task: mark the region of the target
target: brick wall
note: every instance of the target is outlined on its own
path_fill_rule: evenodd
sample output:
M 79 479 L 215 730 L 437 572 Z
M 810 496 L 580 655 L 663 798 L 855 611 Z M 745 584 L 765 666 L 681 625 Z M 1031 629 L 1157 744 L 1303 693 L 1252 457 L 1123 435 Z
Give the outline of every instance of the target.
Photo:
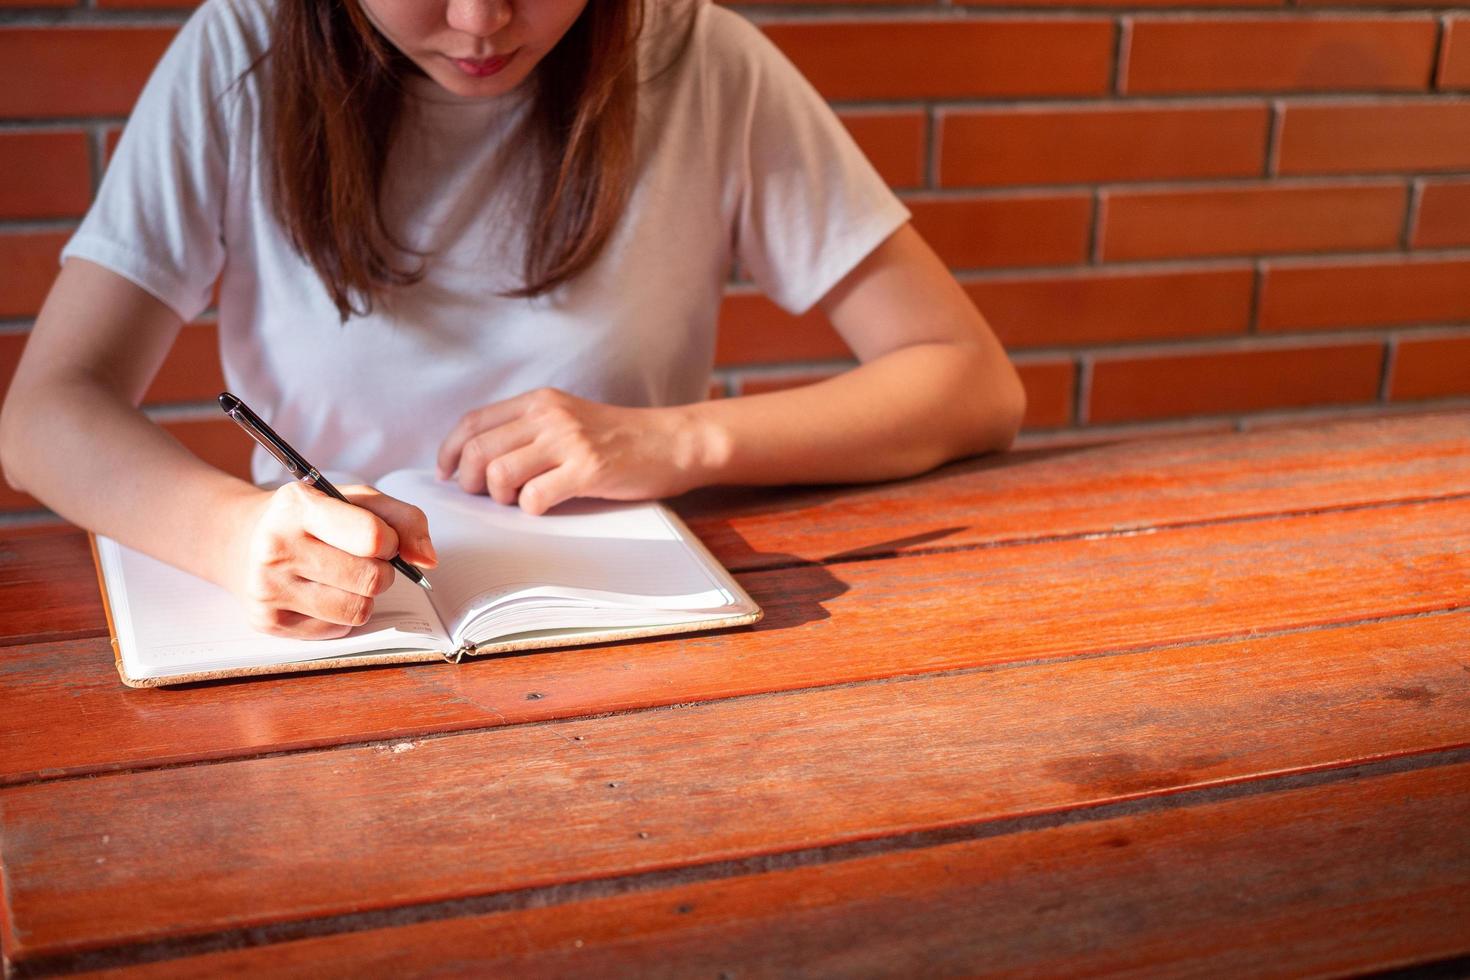
M 784 3 L 752 1 L 732 6 L 758 22 L 832 103 L 1013 352 L 1031 395 L 1025 440 L 1040 443 L 1272 424 L 1288 418 L 1470 405 L 1470 10 L 1431 3 L 1240 0 L 1032 0 L 915 0 Z M 54 270 L 56 252 L 88 204 L 108 150 L 139 89 L 188 7 L 160 0 L 0 0 L 0 384 L 6 383 Z M 792 320 L 749 288 L 735 284 L 723 310 L 717 387 L 724 394 L 770 390 L 830 374 L 848 363 L 841 341 L 814 315 Z M 248 448 L 210 402 L 220 385 L 210 324 L 189 325 L 149 395 L 150 410 L 198 452 L 224 466 L 242 470 Z M 0 489 L 0 521 L 45 520 L 34 500 Z

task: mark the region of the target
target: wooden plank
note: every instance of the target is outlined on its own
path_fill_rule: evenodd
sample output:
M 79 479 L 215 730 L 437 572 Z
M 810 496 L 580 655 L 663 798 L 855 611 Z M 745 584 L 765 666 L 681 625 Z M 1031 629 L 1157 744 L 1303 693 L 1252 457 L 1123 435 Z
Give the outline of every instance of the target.
M 88 542 L 84 534 L 68 528 L 10 529 L 0 535 L 0 593 L 5 599 L 0 611 L 0 646 L 106 634 Z
M 1137 972 L 1151 977 L 1352 975 L 1470 954 L 1470 835 L 1445 830 L 1470 826 L 1470 764 L 1457 764 L 1222 799 L 920 848 L 697 883 L 646 887 L 633 893 L 293 941 L 138 966 L 112 974 L 130 980 L 271 974 L 280 978 L 432 975 L 450 962 L 458 973 L 526 978 L 1011 975 L 1089 976 Z
M 952 827 L 1470 744 L 1470 673 L 1465 662 L 1466 614 L 1461 613 L 1009 670 L 971 672 L 386 744 L 37 784 L 0 791 L 0 845 L 10 905 L 11 958 L 17 963 L 100 948 L 661 870 Z
M 767 619 L 753 630 L 442 665 L 297 676 L 169 691 L 127 691 L 117 682 L 105 641 L 84 641 L 0 650 L 0 733 L 8 749 L 0 760 L 0 781 L 13 782 L 75 773 L 516 723 L 1031 659 L 1071 656 L 1453 608 L 1470 594 L 1470 499 L 1165 531 L 1129 537 L 1072 540 L 827 566 L 814 565 L 741 575 L 742 583 L 767 610 Z
M 1261 432 L 1136 441 L 1064 449 L 1032 450 L 960 463 L 913 480 L 866 487 L 701 492 L 675 502 L 684 518 L 728 568 L 746 570 L 803 560 L 824 561 L 937 548 L 948 548 L 1336 508 L 1470 493 L 1470 413 L 1358 420 Z
M 913 480 L 863 487 L 700 492 L 673 503 L 722 562 L 735 571 L 761 570 L 810 561 L 840 561 L 863 557 L 1361 505 L 1367 503 L 1424 499 L 1470 493 L 1470 413 L 1344 421 L 1313 427 L 1020 452 L 961 463 Z M 17 543 L 0 536 L 0 582 L 36 581 L 0 612 L 0 645 L 11 635 L 26 642 L 106 634 L 85 544 L 76 532 Z

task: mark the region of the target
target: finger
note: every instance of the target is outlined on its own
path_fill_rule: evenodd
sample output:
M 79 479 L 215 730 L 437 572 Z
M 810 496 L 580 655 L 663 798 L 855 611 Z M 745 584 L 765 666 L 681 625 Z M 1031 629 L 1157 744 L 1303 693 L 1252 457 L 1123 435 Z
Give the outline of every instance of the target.
M 427 517 L 420 508 L 369 487 L 352 486 L 342 488 L 343 494 L 355 505 L 370 511 L 391 527 L 397 535 L 399 553 L 411 563 L 428 569 L 437 566 L 437 556 L 430 537 Z
M 286 611 L 299 613 L 326 623 L 355 627 L 363 625 L 370 619 L 374 608 L 374 602 L 372 598 L 304 579 L 298 579 L 280 601 L 280 608 Z
M 436 459 L 437 476 L 441 479 L 447 479 L 460 464 L 460 456 L 466 444 L 481 433 L 504 425 L 521 416 L 531 392 L 520 395 L 476 409 L 463 415 L 440 445 Z
M 543 472 L 527 482 L 519 489 L 518 504 L 525 513 L 540 516 L 560 503 L 578 496 L 583 488 L 583 481 L 571 466 L 561 465 Z
M 392 566 L 384 560 L 354 556 L 317 540 L 306 538 L 298 548 L 292 570 L 299 578 L 365 597 L 379 596 L 391 587 L 395 576 Z
M 330 623 L 296 612 L 284 610 L 273 610 L 256 618 L 251 625 L 259 631 L 270 635 L 288 638 L 313 640 L 341 638 L 349 634 L 353 627 Z
M 510 502 L 514 500 L 514 491 L 524 479 L 510 485 L 509 472 L 495 465 L 499 460 L 534 447 L 536 433 L 534 428 L 523 420 L 517 420 L 495 430 L 480 434 L 466 444 L 460 459 L 458 477 L 461 488 L 470 493 L 484 493 L 498 486 L 503 489 L 509 484 L 511 489 Z M 508 502 L 497 495 L 496 500 Z
M 313 489 L 302 487 L 304 493 L 298 498 L 301 526 L 308 534 L 337 549 L 359 557 L 387 559 L 397 553 L 399 546 L 397 531 L 369 509 L 335 499 Z

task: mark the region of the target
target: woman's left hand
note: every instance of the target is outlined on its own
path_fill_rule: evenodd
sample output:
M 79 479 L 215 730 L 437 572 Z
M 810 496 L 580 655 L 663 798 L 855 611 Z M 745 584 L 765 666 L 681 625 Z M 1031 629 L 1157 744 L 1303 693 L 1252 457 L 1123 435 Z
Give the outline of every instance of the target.
M 651 499 L 679 494 L 698 484 L 694 428 L 681 408 L 625 408 L 585 400 L 551 388 L 543 388 L 471 411 L 462 417 L 438 449 L 438 476 L 444 480 L 457 471 L 460 486 L 471 493 L 489 493 L 498 503 L 519 505 L 527 513 L 540 514 L 570 497 L 593 497 L 623 500 Z

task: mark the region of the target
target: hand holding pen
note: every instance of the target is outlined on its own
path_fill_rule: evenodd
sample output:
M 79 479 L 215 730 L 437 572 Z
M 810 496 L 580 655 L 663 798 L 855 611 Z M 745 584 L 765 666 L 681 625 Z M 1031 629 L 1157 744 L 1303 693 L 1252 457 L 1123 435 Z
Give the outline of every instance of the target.
M 219 397 L 222 409 L 286 468 L 296 480 L 267 495 L 248 526 L 248 555 L 242 550 L 241 580 L 232 588 L 245 604 L 251 624 L 266 633 L 306 638 L 339 636 L 370 618 L 374 598 L 390 587 L 396 570 L 428 590 L 429 582 L 413 563 L 431 568 L 436 562 L 423 513 L 417 508 L 367 487 L 338 489 L 236 397 L 227 392 Z

